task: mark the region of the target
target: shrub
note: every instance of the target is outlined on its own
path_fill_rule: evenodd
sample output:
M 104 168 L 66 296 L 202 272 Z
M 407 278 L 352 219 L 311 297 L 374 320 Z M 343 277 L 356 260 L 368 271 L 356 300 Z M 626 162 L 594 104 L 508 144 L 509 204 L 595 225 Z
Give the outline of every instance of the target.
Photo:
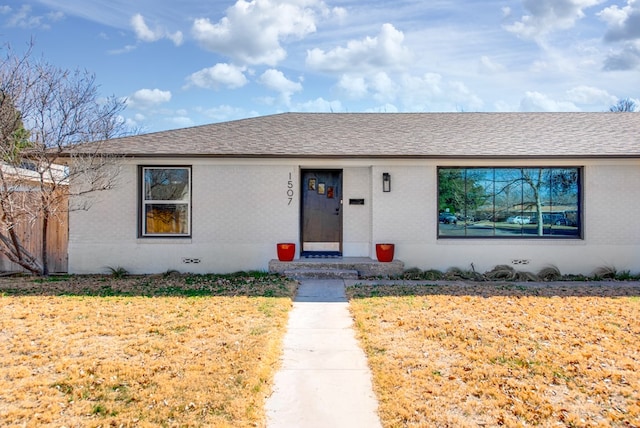
M 614 266 L 610 266 L 609 265 L 605 266 L 601 266 L 594 270 L 593 275 L 593 276 L 595 280 L 604 279 L 615 279 L 617 275 L 617 270 Z
M 112 277 L 116 279 L 120 279 L 123 278 L 128 275 L 128 271 L 125 268 L 121 267 L 107 267 L 110 272 Z
M 480 274 L 474 271 L 466 271 L 456 267 L 452 267 L 443 275 L 443 279 L 450 280 L 469 280 L 482 281 L 486 279 Z
M 517 273 L 514 268 L 507 265 L 499 265 L 494 267 L 491 271 L 486 272 L 484 275 L 487 279 L 492 280 L 499 280 L 512 281 L 517 278 Z
M 403 272 L 402 278 L 406 280 L 439 280 L 443 279 L 444 275 L 441 271 L 434 269 L 427 270 L 422 272 L 419 268 L 410 268 Z
M 549 266 L 544 268 L 538 272 L 538 277 L 543 281 L 557 281 L 562 279 L 562 275 L 560 271 L 557 267 L 553 266 Z

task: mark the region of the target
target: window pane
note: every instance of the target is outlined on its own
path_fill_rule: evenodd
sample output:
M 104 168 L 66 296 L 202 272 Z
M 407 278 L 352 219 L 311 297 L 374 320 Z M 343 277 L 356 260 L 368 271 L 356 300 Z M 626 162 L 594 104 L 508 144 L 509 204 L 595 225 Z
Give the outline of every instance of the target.
M 187 201 L 189 198 L 189 169 L 185 168 L 145 168 L 144 173 L 145 200 L 154 201 L 166 200 L 169 201 Z
M 495 193 L 494 170 L 490 168 L 466 169 L 466 190 L 465 223 L 467 236 L 494 236 L 495 232 L 494 210 L 495 202 Z
M 550 198 L 552 202 L 551 207 L 548 211 L 549 234 L 557 236 L 579 236 L 579 174 L 577 169 L 553 169 L 550 174 L 549 189 Z
M 464 236 L 465 232 L 464 226 L 458 226 L 458 219 L 455 213 L 459 210 L 463 210 L 465 205 L 465 169 L 440 169 L 438 180 L 439 185 L 438 202 L 438 219 L 439 225 L 438 227 L 439 235 L 450 236 Z
M 508 236 L 521 235 L 522 231 L 522 225 L 520 221 L 522 214 L 523 188 L 522 184 L 522 173 L 521 169 L 507 168 L 499 168 L 494 170 L 496 191 L 495 198 L 495 213 L 494 220 L 496 223 L 496 233 L 501 236 Z
M 145 223 L 144 234 L 188 234 L 188 205 L 184 204 L 147 204 L 145 207 Z
M 537 205 L 532 208 L 531 217 L 531 222 L 535 227 L 535 235 L 540 236 L 549 235 L 551 231 L 550 228 L 550 219 L 554 209 L 554 198 L 550 190 L 550 186 L 553 179 L 553 169 L 542 169 L 541 172 L 544 182 L 538 187 L 538 192 Z

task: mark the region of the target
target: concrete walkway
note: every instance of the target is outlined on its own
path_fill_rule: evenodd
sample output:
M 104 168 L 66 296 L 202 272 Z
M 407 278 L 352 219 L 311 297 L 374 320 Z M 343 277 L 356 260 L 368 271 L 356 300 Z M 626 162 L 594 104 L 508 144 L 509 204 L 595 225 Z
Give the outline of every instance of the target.
M 372 428 L 381 427 L 377 412 L 377 401 L 372 391 L 371 376 L 364 353 L 355 338 L 344 290 L 344 280 L 324 280 L 311 279 L 302 280 L 290 314 L 284 344 L 282 367 L 275 377 L 274 391 L 266 404 L 268 428 L 320 428 L 361 427 Z

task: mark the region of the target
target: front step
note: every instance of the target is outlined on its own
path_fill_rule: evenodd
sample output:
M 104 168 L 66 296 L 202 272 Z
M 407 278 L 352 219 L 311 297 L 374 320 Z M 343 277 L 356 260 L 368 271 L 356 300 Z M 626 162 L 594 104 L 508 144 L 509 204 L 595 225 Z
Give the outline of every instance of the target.
M 359 275 L 357 270 L 333 269 L 291 269 L 283 271 L 283 274 L 288 277 L 294 279 L 358 279 Z
M 316 276 L 307 276 L 313 278 L 327 277 L 350 279 L 378 277 L 387 278 L 399 276 L 404 272 L 404 262 L 397 260 L 390 262 L 379 262 L 370 258 L 360 257 L 341 257 L 328 259 L 302 258 L 291 261 L 281 261 L 274 259 L 269 262 L 269 272 L 281 274 L 289 276 L 314 275 Z

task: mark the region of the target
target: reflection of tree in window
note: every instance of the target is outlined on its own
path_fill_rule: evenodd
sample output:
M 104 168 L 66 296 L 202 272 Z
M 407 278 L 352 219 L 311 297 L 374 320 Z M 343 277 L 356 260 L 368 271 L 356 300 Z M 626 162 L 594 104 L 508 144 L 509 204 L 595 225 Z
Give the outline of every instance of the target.
M 183 234 L 187 233 L 186 206 L 171 204 L 164 204 L 162 205 L 147 205 L 146 210 L 146 233 L 169 234 Z
M 485 189 L 481 186 L 472 177 L 466 178 L 471 174 L 464 170 L 446 169 L 448 170 L 441 170 L 440 178 L 439 199 L 439 207 L 440 213 L 448 209 L 452 212 L 456 212 L 461 208 L 472 211 L 484 203 L 486 198 Z
M 188 171 L 185 169 L 147 169 L 145 172 L 145 200 L 184 200 L 188 195 Z

